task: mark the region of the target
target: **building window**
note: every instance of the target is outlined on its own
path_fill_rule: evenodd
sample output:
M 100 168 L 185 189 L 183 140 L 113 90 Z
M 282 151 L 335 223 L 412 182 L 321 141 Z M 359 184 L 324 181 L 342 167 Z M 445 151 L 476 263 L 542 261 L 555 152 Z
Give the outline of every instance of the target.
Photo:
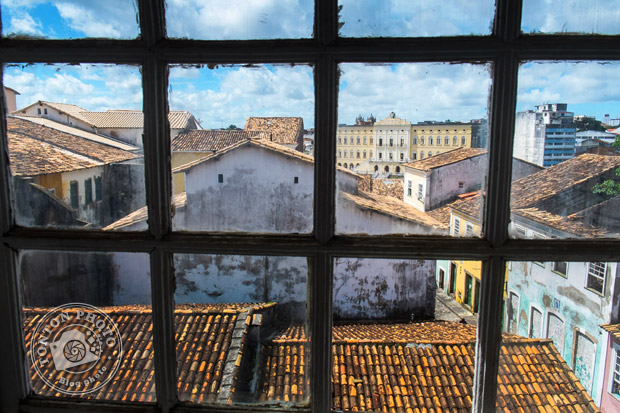
M 601 294 L 603 293 L 605 281 L 606 263 L 604 262 L 589 262 L 588 267 L 587 282 L 586 287 Z
M 338 137 L 338 144 L 342 144 L 342 138 L 340 137 Z
M 359 159 L 361 155 L 360 156 L 360 152 L 361 151 L 357 150 L 356 155 L 357 158 Z
M 400 141 L 400 146 L 404 146 L 404 139 L 401 138 Z
M 342 155 L 340 149 L 338 152 L 338 155 L 337 155 L 339 159 L 341 156 Z
M 344 139 L 344 144 L 347 145 L 348 141 L 346 136 Z
M 404 161 L 404 153 L 400 153 L 400 161 Z
M 567 262 L 554 262 L 553 265 L 553 271 L 561 275 L 566 276 L 567 272 Z
M 71 181 L 70 184 L 70 199 L 71 207 L 75 209 L 77 209 L 79 205 L 79 191 L 78 182 L 76 181 Z
M 430 147 L 431 146 L 433 145 L 433 138 L 431 135 L 428 139 L 428 143 Z
M 382 146 L 383 144 L 382 138 L 380 138 L 378 142 L 378 146 Z
M 453 232 L 454 236 L 460 236 L 460 219 L 456 218 L 454 218 L 454 225 Z
M 407 185 L 407 196 L 412 197 L 412 181 L 410 180 L 408 180 Z
M 412 143 L 413 145 L 417 145 L 417 138 L 415 137 L 412 138 Z
M 615 351 L 615 356 L 612 360 L 612 369 L 613 373 L 611 393 L 617 397 L 620 397 L 620 352 L 617 348 Z
M 378 153 L 378 158 L 381 159 L 382 159 L 382 153 L 380 153 L 382 152 Z
M 102 200 L 102 179 L 100 176 L 94 178 L 95 190 L 95 200 L 98 201 Z
M 224 181 L 224 175 L 222 174 L 218 174 L 218 183 L 223 183 Z
M 462 145 L 465 146 L 466 144 L 466 137 L 464 136 L 463 135 L 461 139 L 462 141 Z
M 366 145 L 367 143 L 367 138 L 365 135 L 363 138 L 363 144 Z
M 440 146 L 441 146 L 441 137 L 438 136 L 437 139 L 437 145 Z
M 466 226 L 466 231 L 465 235 L 468 237 L 470 237 L 474 236 L 473 225 L 469 223 L 467 223 Z
M 449 137 L 446 136 L 445 139 L 445 143 L 444 141 L 445 146 L 448 146 L 449 144 Z
M 294 177 L 294 184 L 298 184 L 299 182 L 299 177 Z
M 89 204 L 93 202 L 93 195 L 92 180 L 93 179 L 89 178 L 84 181 L 85 200 L 85 204 Z
M 541 311 L 534 307 L 531 307 L 530 318 L 530 326 L 528 336 L 531 338 L 540 338 L 542 329 L 542 315 Z
M 420 154 L 420 159 L 423 159 L 424 157 L 424 151 L 421 151 Z
M 367 157 L 367 152 L 365 149 L 363 152 L 363 159 L 366 159 Z
M 371 136 L 369 139 L 369 142 L 372 146 L 373 142 L 373 138 Z
M 47 115 L 48 113 L 48 112 L 47 108 L 44 108 L 44 114 Z
M 459 189 L 463 189 L 464 187 L 464 183 L 463 181 L 459 181 L 458 186 Z
M 393 146 L 393 140 L 391 137 L 389 140 L 389 145 L 390 147 Z
M 418 184 L 418 189 L 417 196 L 418 200 L 422 200 L 423 198 L 423 184 Z
M 423 135 L 420 139 L 420 143 L 421 145 L 425 145 L 425 139 Z
M 359 135 L 356 139 L 356 142 L 359 146 L 360 142 L 360 138 Z
M 457 144 L 457 138 L 455 135 L 453 138 L 453 146 L 456 146 Z
M 373 151 L 371 151 L 373 150 L 369 151 L 369 157 L 372 158 L 373 156 Z
M 417 152 L 414 151 L 412 154 L 412 159 L 415 160 L 417 159 Z
M 41 115 L 41 109 L 39 108 L 37 108 L 37 114 L 40 115 Z

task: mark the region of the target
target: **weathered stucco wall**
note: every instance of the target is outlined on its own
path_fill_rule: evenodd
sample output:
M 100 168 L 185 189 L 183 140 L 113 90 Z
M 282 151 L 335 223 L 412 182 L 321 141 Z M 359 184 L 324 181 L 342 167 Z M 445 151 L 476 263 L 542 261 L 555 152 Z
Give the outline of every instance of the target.
M 287 315 L 296 320 L 305 320 L 308 271 L 307 259 L 302 257 L 281 257 L 177 254 L 174 259 L 176 282 L 175 303 L 220 303 L 243 302 L 278 302 L 276 310 L 280 318 Z
M 484 182 L 487 168 L 487 159 L 486 155 L 481 155 L 443 166 L 432 170 L 430 181 L 426 190 L 427 194 L 424 202 L 426 210 L 431 210 L 443 205 L 455 199 L 457 195 L 470 192 L 481 188 Z M 460 183 L 464 184 L 462 188 L 458 187 Z
M 333 297 L 334 317 L 344 319 L 368 319 L 377 318 L 400 319 L 425 319 L 434 317 L 436 287 L 435 280 L 435 261 L 344 258 L 337 258 L 334 265 L 334 278 Z
M 532 307 L 542 313 L 542 336 L 553 338 L 558 350 L 597 403 L 599 403 L 603 379 L 606 333 L 598 326 L 615 321 L 617 308 L 612 299 L 617 277 L 617 263 L 607 263 L 605 288 L 602 295 L 585 288 L 588 266 L 588 262 L 568 262 L 566 277 L 553 271 L 553 263 L 514 262 L 510 264 L 507 288 L 508 295 L 506 329 L 514 325 L 513 331 L 522 336 L 530 335 Z M 512 294 L 517 294 L 519 298 L 510 304 Z M 511 308 L 518 300 L 519 308 Z M 511 315 L 515 323 L 508 322 Z
M 239 231 L 271 233 L 311 233 L 313 225 L 313 205 L 314 179 L 313 164 L 309 162 L 287 157 L 261 148 L 245 146 L 194 167 L 186 173 L 187 210 L 185 222 L 175 221 L 179 230 Z M 220 174 L 223 182 L 217 182 Z

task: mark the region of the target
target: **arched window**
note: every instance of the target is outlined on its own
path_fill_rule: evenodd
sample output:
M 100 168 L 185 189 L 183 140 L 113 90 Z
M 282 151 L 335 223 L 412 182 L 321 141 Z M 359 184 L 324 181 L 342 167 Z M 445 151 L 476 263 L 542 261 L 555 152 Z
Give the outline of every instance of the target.
M 466 145 L 466 137 L 464 136 L 462 136 L 462 145 Z
M 340 137 L 338 137 L 338 144 L 342 144 L 342 138 Z
M 367 157 L 367 152 L 365 149 L 363 152 L 363 158 L 366 159 Z
M 417 137 L 413 137 L 412 139 L 412 143 L 413 145 L 417 145 Z
M 385 172 L 388 173 L 389 173 L 389 166 L 386 165 L 385 168 Z
M 344 163 L 343 166 L 346 170 L 348 168 L 348 164 L 346 163 Z
M 367 138 L 365 135 L 363 138 L 363 144 L 367 144 Z
M 436 151 L 436 155 L 439 155 L 440 153 L 440 151 Z
M 360 142 L 360 138 L 361 137 L 357 136 L 356 141 L 356 142 L 359 146 Z
M 441 145 L 441 138 L 439 135 L 437 138 L 437 144 L 438 146 Z
M 360 152 L 361 151 L 357 150 L 356 156 L 359 160 L 360 156 Z
M 347 153 L 346 149 L 343 153 L 343 157 L 346 158 L 347 157 Z
M 354 156 L 354 154 L 353 150 L 350 150 L 350 158 L 353 158 Z
M 338 163 L 338 166 L 342 166 L 342 164 L 340 163 Z
M 355 166 L 356 168 L 359 167 L 360 164 L 358 162 Z
M 338 151 L 338 158 L 342 157 L 341 156 L 341 151 Z
M 423 159 L 424 157 L 424 151 L 421 151 L 420 154 L 420 159 Z
M 423 135 L 420 139 L 420 144 L 423 145 L 425 144 L 425 139 Z
M 345 136 L 344 141 L 345 146 L 347 143 L 347 139 Z
M 417 159 L 417 153 L 415 150 L 412 154 L 412 159 L 415 160 Z
M 445 138 L 445 145 L 448 146 L 449 144 L 449 138 L 447 135 Z
M 396 166 L 395 171 L 396 173 L 400 173 L 400 167 L 398 166 Z
M 353 170 L 353 166 L 354 167 L 352 162 L 349 166 L 349 169 L 352 170 Z
M 457 138 L 455 135 L 453 138 L 453 145 L 456 146 L 457 144 Z
M 378 169 L 378 165 L 375 165 L 374 170 L 376 172 L 377 172 L 379 168 Z
M 433 138 L 431 135 L 428 140 L 429 145 L 433 145 Z

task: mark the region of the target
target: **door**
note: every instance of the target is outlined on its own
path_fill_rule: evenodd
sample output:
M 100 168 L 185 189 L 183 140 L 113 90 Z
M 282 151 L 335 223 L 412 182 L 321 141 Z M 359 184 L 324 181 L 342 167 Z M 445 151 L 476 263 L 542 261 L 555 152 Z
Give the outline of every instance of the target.
M 451 263 L 450 266 L 450 285 L 449 294 L 454 294 L 456 289 L 456 281 L 457 269 L 455 264 Z
M 439 276 L 438 285 L 439 289 L 443 290 L 444 288 L 444 284 L 445 272 L 443 269 L 439 269 Z
M 465 304 L 471 308 L 472 308 L 472 290 L 473 278 L 470 274 L 466 273 L 465 297 Z

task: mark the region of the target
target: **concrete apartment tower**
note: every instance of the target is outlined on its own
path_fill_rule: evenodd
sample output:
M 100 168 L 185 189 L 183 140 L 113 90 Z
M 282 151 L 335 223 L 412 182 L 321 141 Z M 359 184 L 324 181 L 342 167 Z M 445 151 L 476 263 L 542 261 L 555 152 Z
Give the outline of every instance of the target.
M 573 112 L 567 112 L 567 103 L 556 103 L 536 106 L 536 110 L 530 110 L 517 113 L 516 119 L 515 132 L 514 157 L 545 167 L 549 167 L 574 157 L 576 131 Z

